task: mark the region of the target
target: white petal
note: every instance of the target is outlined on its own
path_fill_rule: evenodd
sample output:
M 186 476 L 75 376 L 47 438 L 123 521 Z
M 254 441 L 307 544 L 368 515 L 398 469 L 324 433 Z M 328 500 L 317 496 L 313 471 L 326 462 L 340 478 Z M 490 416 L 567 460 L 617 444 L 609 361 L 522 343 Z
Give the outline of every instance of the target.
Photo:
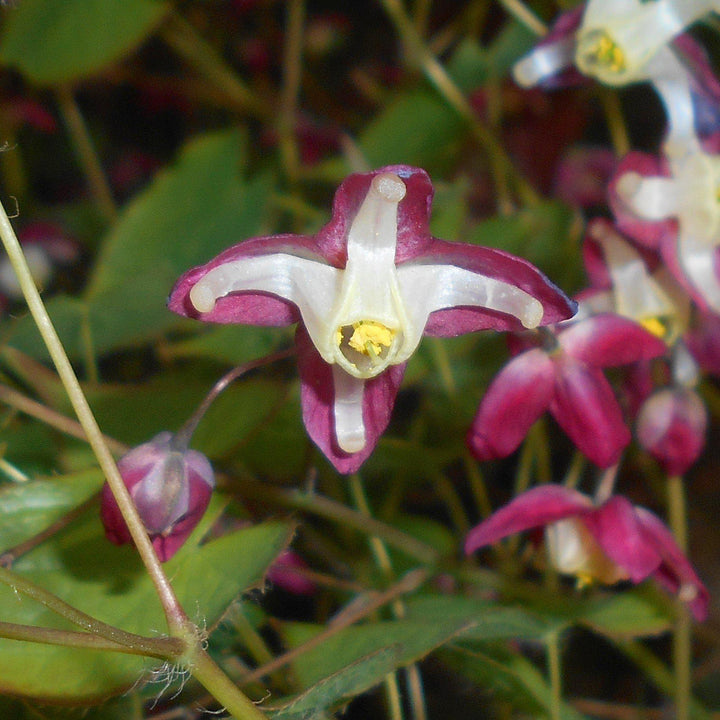
M 715 267 L 715 254 L 719 243 L 716 238 L 699 237 L 685 232 L 681 225 L 681 231 L 678 241 L 678 254 L 680 263 L 686 276 L 715 313 L 720 313 L 720 284 Z
M 540 302 L 517 286 L 452 265 L 431 265 L 406 263 L 398 267 L 398 277 L 403 301 L 408 313 L 410 322 L 402 351 L 403 359 L 407 359 L 419 342 L 430 314 L 434 311 L 456 307 L 481 307 L 513 315 L 526 327 L 533 328 L 541 322 L 544 310 Z
M 662 318 L 675 316 L 676 308 L 670 298 L 650 275 L 642 258 L 629 244 L 612 232 L 600 226 L 594 226 L 592 236 L 601 245 L 611 275 L 615 300 L 615 311 L 619 314 L 640 321 L 651 318 Z
M 622 199 L 636 215 L 644 219 L 656 221 L 674 217 L 678 210 L 679 190 L 676 182 L 673 178 L 651 177 L 646 177 L 634 172 L 628 172 L 619 179 L 617 185 L 617 191 Z
M 555 75 L 573 65 L 576 44 L 575 38 L 571 37 L 539 47 L 527 55 L 515 64 L 513 68 L 513 76 L 516 82 L 523 87 L 530 88 L 542 81 Z
M 240 258 L 220 265 L 209 271 L 190 291 L 190 300 L 199 312 L 208 312 L 213 309 L 217 300 L 233 292 L 252 291 L 269 293 L 289 301 L 297 306 L 312 340 L 324 358 L 332 357 L 333 349 L 327 345 L 327 317 L 336 300 L 339 290 L 342 271 L 320 262 L 283 253 Z
M 337 365 L 333 365 L 334 401 L 334 414 L 336 439 L 339 447 L 347 453 L 356 453 L 362 450 L 366 444 L 363 416 L 363 400 L 365 380 L 354 377 Z

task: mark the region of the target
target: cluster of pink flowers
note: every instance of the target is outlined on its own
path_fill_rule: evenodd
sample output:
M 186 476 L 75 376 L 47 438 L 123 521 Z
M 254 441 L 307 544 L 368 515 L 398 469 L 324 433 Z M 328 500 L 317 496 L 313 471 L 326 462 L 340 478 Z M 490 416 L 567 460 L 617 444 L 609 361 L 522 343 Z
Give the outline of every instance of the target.
M 207 322 L 281 326 L 297 323 L 296 342 L 304 423 L 311 438 L 340 473 L 354 473 L 369 456 L 388 424 L 406 364 L 424 335 L 449 336 L 486 329 L 510 332 L 513 357 L 488 388 L 469 432 L 468 443 L 479 460 L 505 457 L 516 450 L 533 424 L 547 409 L 581 452 L 600 468 L 616 466 L 632 437 L 626 413 L 603 371 L 611 366 L 626 368 L 627 396 L 639 443 L 672 475 L 683 474 L 702 452 L 707 412 L 695 389 L 701 371 L 718 371 L 720 360 L 717 338 L 720 286 L 716 259 L 720 236 L 720 89 L 701 49 L 683 30 L 713 9 L 713 2 L 594 0 L 560 17 L 554 28 L 515 69 L 519 84 L 553 87 L 596 79 L 611 85 L 650 81 L 667 109 L 668 133 L 658 157 L 632 152 L 620 162 L 606 192 L 615 219 L 590 221 L 583 251 L 590 286 L 572 302 L 529 262 L 498 250 L 436 239 L 428 228 L 433 189 L 426 171 L 400 164 L 348 177 L 337 190 L 330 222 L 313 236 L 283 234 L 246 240 L 180 277 L 169 298 L 173 312 Z M 532 488 L 475 528 L 466 540 L 468 553 L 509 534 L 543 526 L 550 560 L 560 572 L 608 583 L 654 577 L 689 603 L 696 618 L 705 617 L 709 595 L 667 528 L 654 514 L 615 494 L 594 500 L 574 490 L 553 485 Z M 212 485 L 208 472 L 197 473 L 189 455 L 176 456 L 174 500 L 150 512 L 152 529 L 170 555 L 189 533 L 187 499 L 196 487 L 205 507 Z M 147 505 L 157 487 L 133 482 Z

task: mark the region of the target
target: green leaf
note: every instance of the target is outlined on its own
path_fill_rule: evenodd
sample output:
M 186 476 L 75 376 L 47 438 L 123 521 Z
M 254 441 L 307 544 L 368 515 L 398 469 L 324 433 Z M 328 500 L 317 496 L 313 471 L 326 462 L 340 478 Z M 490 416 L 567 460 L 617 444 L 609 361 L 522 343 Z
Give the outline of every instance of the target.
M 524 711 L 530 718 L 552 717 L 553 698 L 551 689 L 549 685 L 534 665 L 520 654 L 494 644 L 477 644 L 476 646 L 445 649 L 441 651 L 439 658 L 452 669 L 478 685 L 482 690 L 510 703 L 514 711 Z M 560 719 L 565 720 L 583 720 L 586 716 L 576 711 L 566 703 L 562 703 L 560 709 Z
M 534 206 L 525 208 L 510 216 L 499 216 L 483 221 L 467 234 L 466 241 L 498 248 L 520 256 L 535 264 L 566 292 L 571 293 L 581 288 L 583 273 L 579 242 L 582 229 L 580 218 L 568 206 L 556 201 L 547 201 Z
M 93 469 L 61 478 L 36 480 L 21 484 L 3 485 L 0 489 L 0 552 L 16 545 L 36 535 L 68 512 L 88 499 L 100 490 L 104 479 L 99 469 Z
M 419 660 L 462 630 L 466 623 L 455 620 L 446 620 L 430 626 L 426 623 L 406 621 L 384 622 L 346 628 L 324 641 L 321 645 L 302 654 L 293 665 L 294 672 L 300 684 L 309 688 L 291 702 L 276 708 L 273 717 L 284 719 L 312 717 L 315 713 L 367 690 L 380 682 L 391 671 Z M 309 639 L 318 631 L 317 627 L 287 624 L 284 628 L 284 636 L 295 646 Z
M 6 24 L 0 43 L 0 62 L 16 67 L 32 81 L 41 84 L 50 84 L 73 80 L 92 74 L 129 53 L 151 33 L 169 10 L 169 4 L 156 0 L 48 0 L 24 0 L 3 9 Z
M 636 588 L 607 597 L 602 597 L 588 603 L 577 615 L 577 621 L 604 635 L 617 639 L 624 639 L 656 636 L 668 631 L 672 626 L 672 619 L 667 612 L 667 601 L 659 596 L 659 591 L 649 584 L 647 587 Z
M 237 172 L 244 163 L 244 136 L 236 131 L 224 131 L 200 137 L 189 143 L 173 166 L 158 175 L 150 187 L 127 206 L 116 225 L 105 239 L 83 299 L 56 298 L 47 307 L 69 354 L 76 358 L 83 354 L 83 324 L 88 332 L 95 351 L 101 354 L 117 348 L 146 341 L 182 323 L 194 328 L 195 323 L 184 321 L 166 309 L 167 296 L 178 277 L 190 267 L 207 261 L 227 247 L 258 233 L 264 221 L 273 179 L 266 174 L 245 182 Z M 31 319 L 28 315 L 17 324 L 10 341 L 13 346 L 37 357 L 48 357 Z
M 129 631 L 152 636 L 166 631 L 165 621 L 152 584 L 131 546 L 116 547 L 106 541 L 96 512 L 84 516 L 53 541 L 44 544 L 17 562 L 15 570 L 88 614 Z M 198 537 L 207 527 L 197 529 L 184 548 L 164 566 L 181 603 L 199 625 L 211 628 L 239 593 L 260 583 L 267 568 L 290 540 L 288 526 L 273 522 L 238 531 L 197 547 Z M 0 692 L 64 703 L 91 702 L 122 691 L 144 677 L 157 661 L 118 654 L 66 648 L 0 639 Z M 0 611 L 5 621 L 41 626 L 67 628 L 67 623 L 37 603 L 16 594 L 11 588 L 0 586 Z

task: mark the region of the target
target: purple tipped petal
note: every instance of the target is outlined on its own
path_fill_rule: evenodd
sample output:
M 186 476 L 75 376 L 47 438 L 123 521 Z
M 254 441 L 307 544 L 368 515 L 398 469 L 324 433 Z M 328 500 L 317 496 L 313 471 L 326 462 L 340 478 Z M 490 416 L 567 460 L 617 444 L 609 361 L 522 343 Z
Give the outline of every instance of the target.
M 536 487 L 517 497 L 471 530 L 466 539 L 465 546 L 465 554 L 470 554 L 481 547 L 491 544 L 507 536 L 530 529 L 547 525 L 569 517 L 585 515 L 593 509 L 592 501 L 586 496 L 575 490 L 557 485 L 545 485 Z
M 566 297 L 552 282 L 530 263 L 500 250 L 467 244 L 450 242 L 432 238 L 425 254 L 413 257 L 414 262 L 454 265 L 517 286 L 541 302 L 544 312 L 541 325 L 553 324 L 573 316 L 577 308 L 576 303 Z M 521 330 L 522 326 L 518 319 L 512 316 L 477 308 L 473 309 L 460 307 L 436 312 L 431 315 L 425 329 L 426 334 L 436 336 L 451 336 L 483 329 L 508 330 Z
M 298 365 L 302 382 L 301 397 L 304 424 L 311 438 L 340 473 L 349 474 L 356 471 L 372 452 L 389 422 L 395 400 L 405 369 L 405 364 L 392 366 L 378 376 L 365 381 L 363 401 L 363 417 L 365 429 L 365 447 L 358 453 L 346 453 L 338 447 L 335 433 L 333 377 L 332 367 L 322 360 L 303 327 L 299 326 L 296 335 Z
M 675 238 L 677 234 L 677 224 L 674 219 L 651 221 L 643 218 L 634 213 L 618 192 L 618 187 L 624 177 L 631 173 L 644 177 L 670 177 L 670 171 L 667 163 L 655 156 L 644 153 L 633 151 L 626 155 L 620 162 L 608 190 L 610 206 L 619 228 L 622 232 L 647 247 L 657 249 L 669 238 Z
M 533 349 L 518 356 L 509 362 L 492 382 L 482 401 L 468 436 L 469 446 L 478 459 L 485 460 L 507 456 L 518 447 L 532 425 L 549 406 L 554 387 L 554 366 L 547 354 L 539 349 Z
M 632 505 L 628 500 L 620 496 L 614 496 L 594 512 L 585 518 L 585 522 L 605 554 L 615 563 L 626 571 L 633 583 L 639 583 L 655 572 L 662 562 L 662 558 L 652 543 L 649 543 Z
M 173 289 L 168 300 L 168 308 L 175 313 L 207 322 L 229 324 L 233 323 L 272 326 L 284 326 L 297 322 L 300 318 L 299 312 L 292 304 L 280 298 L 263 293 L 244 292 L 231 294 L 225 297 L 218 298 L 212 312 L 200 313 L 190 302 L 190 292 L 195 284 L 211 270 L 221 265 L 241 258 L 281 253 L 317 258 L 322 262 L 326 261 L 320 254 L 315 239 L 307 236 L 287 235 L 279 235 L 251 239 L 233 246 L 224 251 L 206 264 L 189 270 L 180 277 Z
M 635 512 L 648 542 L 652 542 L 662 558 L 662 563 L 654 575 L 670 592 L 677 593 L 681 600 L 687 602 L 694 616 L 699 621 L 706 619 L 709 602 L 709 593 L 685 555 L 678 546 L 670 531 L 653 513 L 642 507 L 636 507 Z
M 631 439 L 630 433 L 624 423 L 621 410 L 608 382 L 600 370 L 580 363 L 568 357 L 555 359 L 556 373 L 555 394 L 549 408 L 558 423 L 578 448 L 593 462 L 601 467 L 608 467 L 617 463 L 623 450 Z
M 597 367 L 614 367 L 661 356 L 667 351 L 667 347 L 663 341 L 634 321 L 615 314 L 607 313 L 584 319 L 560 333 L 560 343 L 567 355 L 587 364 Z

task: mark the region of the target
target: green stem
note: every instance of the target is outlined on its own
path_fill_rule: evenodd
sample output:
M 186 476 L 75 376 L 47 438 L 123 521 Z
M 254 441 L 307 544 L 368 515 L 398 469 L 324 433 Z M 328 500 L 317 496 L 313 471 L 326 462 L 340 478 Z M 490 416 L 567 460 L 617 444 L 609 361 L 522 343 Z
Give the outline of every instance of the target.
M 116 500 L 143 562 L 155 586 L 171 630 L 179 630 L 185 626 L 186 617 L 159 562 L 146 531 L 88 403 L 38 291 L 12 226 L 2 205 L 0 205 L 0 236 L 29 308 L 77 416 Z
M 23 576 L 12 572 L 0 566 L 0 581 L 15 591 L 41 604 L 49 610 L 90 633 L 118 645 L 137 650 L 139 654 L 144 654 L 159 657 L 167 657 L 167 652 L 162 652 L 156 642 L 159 638 L 147 638 L 143 636 L 127 632 L 98 620 L 63 601 L 55 595 L 37 585 Z M 178 638 L 164 638 L 170 640 L 173 651 L 171 657 L 179 655 L 185 650 L 184 643 Z M 164 650 L 168 650 L 168 643 L 163 643 L 160 647 Z
M 692 660 L 692 627 L 688 608 L 682 601 L 677 600 L 677 614 L 673 637 L 673 655 L 675 683 L 676 716 L 678 720 L 688 720 L 690 716 L 690 703 L 692 692 L 691 664 Z M 683 478 L 679 476 L 670 476 L 668 480 L 668 495 L 669 517 L 670 526 L 677 542 L 683 552 L 687 551 L 687 514 Z
M 287 4 L 287 27 L 284 47 L 283 70 L 283 85 L 278 123 L 279 144 L 285 169 L 291 182 L 297 179 L 300 164 L 298 147 L 296 135 L 296 119 L 298 99 L 301 84 L 302 70 L 303 31 L 305 11 L 304 6 L 304 0 L 290 0 Z
M 82 440 L 87 441 L 87 436 L 81 424 L 74 420 L 28 397 L 5 385 L 0 385 L 0 401 L 72 437 Z M 105 441 L 109 448 L 117 455 L 122 455 L 129 451 L 129 447 L 108 436 L 104 436 Z
M 540 36 L 547 34 L 548 29 L 546 25 L 536 16 L 532 10 L 519 0 L 500 0 L 500 2 L 507 12 L 514 16 L 517 20 L 530 30 L 534 34 Z
M 230 715 L 238 720 L 267 720 L 267 718 L 249 698 L 242 693 L 207 653 L 198 647 L 198 651 L 189 661 L 189 668 L 195 678 L 205 687 Z
M 241 109 L 248 111 L 262 119 L 266 119 L 270 114 L 270 109 L 266 103 L 261 102 L 217 53 L 215 49 L 199 36 L 191 24 L 178 15 L 172 15 L 162 32 L 162 36 L 169 46 L 203 77 L 224 93 L 227 98 Z
M 119 644 L 90 633 L 22 625 L 2 621 L 0 625 L 0 638 L 77 648 L 90 649 L 171 660 L 181 654 L 185 648 L 179 638 L 147 638 L 143 648 Z
M 559 637 L 559 633 L 551 633 L 546 640 L 547 651 L 552 698 L 552 704 L 551 711 L 553 720 L 560 720 L 562 711 L 562 686 L 561 657 Z
M 102 214 L 108 222 L 113 223 L 117 218 L 117 210 L 110 186 L 104 173 L 101 163 L 82 115 L 72 92 L 68 86 L 63 84 L 58 87 L 57 91 L 58 103 L 80 164 L 84 171 L 92 194 Z
M 245 490 L 256 500 L 264 500 L 306 511 L 315 515 L 335 521 L 345 528 L 352 528 L 361 533 L 374 535 L 382 539 L 388 544 L 427 565 L 433 565 L 439 562 L 440 556 L 435 548 L 393 527 L 374 518 L 369 518 L 340 503 L 314 493 L 296 489 L 286 490 L 270 486 L 266 483 L 247 480 L 242 483 L 241 492 Z
M 502 186 L 502 178 L 509 177 L 513 179 L 519 193 L 526 204 L 538 204 L 539 196 L 516 168 L 499 140 L 488 126 L 481 122 L 462 92 L 449 75 L 418 34 L 412 20 L 406 13 L 400 0 L 381 0 L 382 4 L 395 26 L 409 54 L 416 57 L 428 80 L 467 124 L 473 136 L 486 153 L 490 162 L 495 180 Z

